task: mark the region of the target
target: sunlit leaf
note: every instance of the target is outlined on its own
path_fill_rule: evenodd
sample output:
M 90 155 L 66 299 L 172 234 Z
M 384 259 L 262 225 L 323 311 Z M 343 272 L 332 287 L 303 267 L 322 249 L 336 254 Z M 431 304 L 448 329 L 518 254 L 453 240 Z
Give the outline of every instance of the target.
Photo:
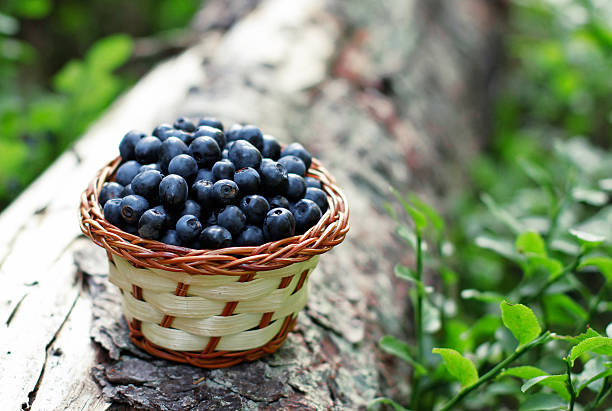
M 580 187 L 576 187 L 572 192 L 573 200 L 579 201 L 595 206 L 601 206 L 606 204 L 608 200 L 608 195 L 604 192 L 598 190 L 594 190 Z
M 606 277 L 607 281 L 612 281 L 612 258 L 608 257 L 602 257 L 590 257 L 583 259 L 578 268 L 581 269 L 588 266 L 594 266 Z
M 502 313 L 502 320 L 504 324 L 512 333 L 519 342 L 519 345 L 523 345 L 537 338 L 541 332 L 541 328 L 535 315 L 531 309 L 524 305 L 520 304 L 512 304 L 504 301 L 500 306 Z
M 446 348 L 435 348 L 431 351 L 435 354 L 438 354 L 442 356 L 445 365 L 449 373 L 460 382 L 463 387 L 469 386 L 475 383 L 478 379 L 478 373 L 473 363 L 468 359 L 462 356 L 460 353 L 455 350 Z
M 133 40 L 129 36 L 121 34 L 115 34 L 99 40 L 90 48 L 87 54 L 86 59 L 88 66 L 100 71 L 112 71 L 125 63 L 129 58 L 132 52 L 133 46 Z
M 486 236 L 478 236 L 475 240 L 476 246 L 483 248 L 488 249 L 507 258 L 512 261 L 517 261 L 519 258 L 515 252 L 512 243 L 509 241 L 502 240 Z
M 531 388 L 539 384 L 546 385 L 546 383 L 557 382 L 563 382 L 567 380 L 567 375 L 563 374 L 559 375 L 547 375 L 535 377 L 526 381 L 521 387 L 521 391 L 524 392 L 528 391 Z
M 461 291 L 461 298 L 466 299 L 472 299 L 483 302 L 490 303 L 499 303 L 504 300 L 505 296 L 501 295 L 501 294 L 490 291 L 481 291 L 473 289 L 465 289 Z
M 543 257 L 547 257 L 546 246 L 543 239 L 538 233 L 534 232 L 526 232 L 519 235 L 517 239 L 515 244 L 517 252 L 521 254 L 532 255 Z
M 542 370 L 532 366 L 519 366 L 517 367 L 510 368 L 500 373 L 500 377 L 509 376 L 517 377 L 526 380 L 533 380 L 539 377 L 551 376 L 550 374 Z M 565 384 L 564 380 L 556 378 L 551 379 L 544 379 L 537 382 L 540 384 L 549 387 L 565 400 L 570 400 L 570 395 Z
M 604 337 L 592 337 L 584 340 L 577 345 L 573 347 L 570 353 L 569 359 L 573 365 L 576 359 L 586 352 L 593 351 L 598 348 L 603 347 L 612 347 L 612 338 Z
M 588 249 L 596 247 L 602 244 L 606 239 L 605 237 L 594 234 L 589 233 L 575 229 L 570 229 L 569 233 L 578 240 L 580 244 Z

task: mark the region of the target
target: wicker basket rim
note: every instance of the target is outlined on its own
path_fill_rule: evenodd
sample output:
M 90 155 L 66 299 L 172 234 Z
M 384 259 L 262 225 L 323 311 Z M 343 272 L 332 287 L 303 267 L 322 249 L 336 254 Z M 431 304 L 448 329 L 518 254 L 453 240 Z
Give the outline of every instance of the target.
M 111 180 L 121 162 L 121 157 L 117 157 L 100 170 L 81 196 L 80 211 L 80 225 L 82 232 L 109 253 L 125 258 L 135 265 L 172 271 L 182 271 L 192 274 L 217 275 L 243 275 L 255 272 L 278 269 L 296 263 L 302 262 L 316 255 L 326 252 L 343 241 L 349 229 L 349 211 L 346 197 L 329 172 L 314 158 L 307 175 L 319 180 L 328 197 L 329 208 L 316 225 L 300 236 L 295 236 L 253 247 L 231 247 L 213 250 L 197 250 L 169 245 L 153 240 L 147 240 L 120 230 L 104 219 L 103 211 L 98 202 L 98 195 L 104 183 Z

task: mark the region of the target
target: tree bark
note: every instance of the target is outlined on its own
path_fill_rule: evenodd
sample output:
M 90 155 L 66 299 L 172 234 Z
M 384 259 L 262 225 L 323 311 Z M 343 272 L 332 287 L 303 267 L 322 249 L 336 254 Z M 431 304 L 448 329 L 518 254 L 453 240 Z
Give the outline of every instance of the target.
M 492 2 L 480 0 L 458 2 L 391 0 L 387 2 L 342 2 L 338 0 L 267 0 L 230 3 L 210 0 L 193 24 L 203 40 L 182 55 L 158 67 L 122 98 L 88 133 L 0 217 L 0 277 L 8 286 L 0 292 L 0 314 L 5 326 L 0 333 L 0 388 L 12 409 L 100 409 L 129 407 L 139 409 L 360 409 L 378 395 L 405 396 L 407 368 L 378 352 L 376 342 L 385 333 L 409 339 L 412 324 L 403 320 L 406 288 L 392 279 L 393 264 L 411 258 L 394 238 L 394 224 L 384 211 L 389 185 L 415 190 L 435 199 L 462 183 L 462 167 L 475 155 L 486 127 L 486 107 L 490 107 L 489 89 L 498 46 L 498 15 Z M 323 257 L 311 278 L 310 301 L 284 345 L 276 353 L 254 362 L 220 370 L 205 370 L 152 358 L 132 345 L 121 312 L 118 290 L 107 282 L 105 253 L 79 236 L 74 214 L 79 195 L 97 168 L 114 155 L 118 141 L 131 128 L 151 129 L 157 123 L 170 121 L 177 115 L 213 115 L 223 120 L 252 123 L 285 142 L 300 141 L 332 172 L 350 200 L 352 229 L 344 243 Z M 47 187 L 65 180 L 67 185 L 60 194 Z

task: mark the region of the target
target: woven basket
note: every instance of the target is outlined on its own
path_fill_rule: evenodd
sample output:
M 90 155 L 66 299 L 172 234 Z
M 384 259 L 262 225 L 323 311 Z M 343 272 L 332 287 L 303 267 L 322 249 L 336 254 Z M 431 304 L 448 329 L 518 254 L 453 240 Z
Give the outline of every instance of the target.
M 110 263 L 109 280 L 121 289 L 123 300 L 123 311 L 129 325 L 131 341 L 154 356 L 207 368 L 218 368 L 256 359 L 279 348 L 294 325 L 298 314 L 307 302 L 309 275 L 316 266 L 320 255 L 343 241 L 349 229 L 347 200 L 327 171 L 314 159 L 308 175 L 319 179 L 328 197 L 329 208 L 317 225 L 304 234 L 254 247 L 233 247 L 215 250 L 195 250 L 141 238 L 122 231 L 105 220 L 97 198 L 104 182 L 114 180 L 114 173 L 122 160 L 118 157 L 102 169 L 80 197 L 81 230 L 98 245 L 106 249 Z

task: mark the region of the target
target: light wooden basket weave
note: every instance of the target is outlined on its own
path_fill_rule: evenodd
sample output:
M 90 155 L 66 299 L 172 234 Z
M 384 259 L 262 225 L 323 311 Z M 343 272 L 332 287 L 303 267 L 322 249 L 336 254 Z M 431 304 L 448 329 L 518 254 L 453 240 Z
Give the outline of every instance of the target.
M 254 247 L 233 247 L 216 250 L 194 250 L 145 239 L 125 232 L 105 221 L 97 196 L 106 181 L 112 181 L 121 159 L 117 158 L 101 170 L 80 197 L 81 230 L 98 245 L 106 249 L 109 259 L 109 280 L 121 289 L 123 300 L 123 311 L 130 328 L 130 337 L 135 344 L 155 356 L 207 368 L 218 368 L 256 359 L 279 348 L 294 325 L 299 312 L 306 304 L 308 292 L 307 282 L 310 274 L 316 266 L 320 255 L 343 241 L 349 229 L 348 218 L 348 207 L 345 197 L 328 172 L 314 159 L 308 175 L 319 179 L 328 197 L 329 208 L 317 225 L 304 234 Z

